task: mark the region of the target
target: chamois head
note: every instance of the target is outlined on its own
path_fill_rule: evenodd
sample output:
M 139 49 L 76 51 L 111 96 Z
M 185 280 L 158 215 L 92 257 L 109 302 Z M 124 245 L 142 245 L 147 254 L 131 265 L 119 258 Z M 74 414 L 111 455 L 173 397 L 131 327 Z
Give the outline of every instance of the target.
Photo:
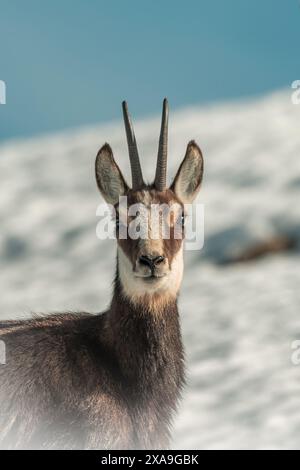
M 190 141 L 187 147 L 186 153 L 172 184 L 168 189 L 166 183 L 167 161 L 168 107 L 166 98 L 163 103 L 162 119 L 155 178 L 154 183 L 149 185 L 144 182 L 134 133 L 126 102 L 123 102 L 123 111 L 132 175 L 132 189 L 128 186 L 115 160 L 110 146 L 106 143 L 99 151 L 96 158 L 96 178 L 99 189 L 107 203 L 113 205 L 116 213 L 116 231 L 118 243 L 118 273 L 124 293 L 132 299 L 137 300 L 149 295 L 176 297 L 181 282 L 183 269 L 183 259 L 182 246 L 184 235 L 184 204 L 190 204 L 194 199 L 200 188 L 203 172 L 203 159 L 200 149 L 194 141 Z M 127 205 L 123 204 L 121 196 L 126 196 Z

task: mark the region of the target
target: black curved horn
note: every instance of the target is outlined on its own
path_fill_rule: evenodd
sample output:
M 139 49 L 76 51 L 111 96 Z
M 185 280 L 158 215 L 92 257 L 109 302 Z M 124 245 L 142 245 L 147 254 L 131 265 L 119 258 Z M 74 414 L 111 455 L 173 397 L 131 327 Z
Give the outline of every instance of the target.
M 168 138 L 168 114 L 169 112 L 167 99 L 165 98 L 163 102 L 162 118 L 161 125 L 161 129 L 159 141 L 159 145 L 157 161 L 155 180 L 154 184 L 157 190 L 162 191 L 166 189 L 167 162 Z
M 138 152 L 136 141 L 132 124 L 128 111 L 128 109 L 126 101 L 123 101 L 122 105 L 124 121 L 127 139 L 129 155 L 131 168 L 132 180 L 132 189 L 138 189 L 144 185 L 142 173 Z

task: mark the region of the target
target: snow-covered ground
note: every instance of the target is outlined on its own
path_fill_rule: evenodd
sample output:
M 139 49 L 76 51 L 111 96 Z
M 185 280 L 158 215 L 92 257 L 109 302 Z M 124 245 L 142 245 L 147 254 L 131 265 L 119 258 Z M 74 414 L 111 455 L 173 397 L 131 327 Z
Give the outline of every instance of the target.
M 299 252 L 269 257 L 256 262 L 239 265 L 220 266 L 219 261 L 260 240 L 286 233 L 300 239 L 300 106 L 292 105 L 289 93 L 279 92 L 260 99 L 170 112 L 169 177 L 173 176 L 184 153 L 187 141 L 194 138 L 202 148 L 205 160 L 205 175 L 203 189 L 197 201 L 205 204 L 205 245 L 202 252 L 186 252 L 186 268 L 180 303 L 188 369 L 188 383 L 181 408 L 175 423 L 174 448 L 300 448 L 300 368 L 291 363 L 291 343 L 300 338 L 300 279 Z M 114 264 L 115 243 L 96 239 L 96 209 L 100 199 L 94 179 L 94 157 L 105 140 L 109 142 L 122 169 L 129 175 L 128 157 L 122 121 L 116 123 L 32 140 L 3 144 L 0 148 L 0 265 L 0 319 L 30 315 L 30 311 L 88 310 L 95 312 L 102 310 L 109 302 Z M 153 176 L 157 149 L 160 115 L 154 118 L 136 122 L 135 127 L 144 170 L 150 180 Z

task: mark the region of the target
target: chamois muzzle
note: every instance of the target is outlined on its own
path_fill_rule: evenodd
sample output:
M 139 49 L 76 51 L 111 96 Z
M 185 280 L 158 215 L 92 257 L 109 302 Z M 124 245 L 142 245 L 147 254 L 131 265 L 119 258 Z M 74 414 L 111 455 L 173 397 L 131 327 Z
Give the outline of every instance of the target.
M 159 279 L 163 277 L 167 274 L 169 268 L 168 261 L 166 257 L 162 255 L 152 254 L 141 254 L 136 261 L 135 274 L 137 277 L 141 277 L 145 279 Z
M 140 256 L 139 260 L 140 264 L 150 267 L 151 271 L 152 270 L 158 265 L 161 264 L 164 260 L 165 259 L 164 256 L 156 256 L 154 257 L 146 255 L 142 255 L 144 256 Z

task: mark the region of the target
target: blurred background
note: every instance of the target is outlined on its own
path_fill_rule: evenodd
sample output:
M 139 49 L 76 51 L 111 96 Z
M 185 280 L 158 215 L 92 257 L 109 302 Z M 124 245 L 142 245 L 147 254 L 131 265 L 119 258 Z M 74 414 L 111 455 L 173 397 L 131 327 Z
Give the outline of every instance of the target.
M 96 209 L 101 200 L 96 188 L 93 171 L 95 154 L 105 141 L 109 142 L 124 173 L 129 176 L 128 159 L 120 103 L 126 97 L 133 116 L 143 167 L 149 180 L 153 178 L 163 97 L 168 96 L 171 108 L 170 121 L 169 178 L 175 175 L 189 139 L 194 138 L 203 150 L 205 162 L 205 179 L 198 201 L 205 204 L 205 244 L 202 252 L 186 252 L 186 271 L 180 301 L 183 332 L 187 352 L 188 382 L 182 405 L 175 423 L 173 447 L 181 448 L 300 448 L 300 367 L 294 359 L 293 341 L 300 340 L 299 242 L 300 236 L 300 104 L 293 103 L 291 83 L 300 78 L 299 41 L 300 2 L 296 0 L 189 1 L 139 2 L 66 0 L 49 2 L 0 0 L 0 80 L 5 81 L 7 89 L 6 104 L 0 106 L 0 318 L 28 317 L 32 312 L 48 312 L 68 310 L 101 311 L 109 304 L 115 260 L 114 241 L 96 239 Z
M 1 0 L 0 37 L 1 79 L 7 82 L 7 105 L 5 109 L 0 108 L 1 116 L 0 138 L 31 135 L 78 126 L 119 119 L 121 101 L 125 98 L 129 101 L 137 117 L 155 115 L 162 97 L 167 95 L 173 108 L 259 94 L 290 85 L 291 80 L 299 75 L 299 57 L 298 53 L 300 4 L 299 0 L 282 1 L 278 0 L 226 0 L 188 0 L 184 7 L 179 0 L 158 2 L 132 0 L 128 2 L 92 0 L 56 0 L 42 3 L 38 0 Z

